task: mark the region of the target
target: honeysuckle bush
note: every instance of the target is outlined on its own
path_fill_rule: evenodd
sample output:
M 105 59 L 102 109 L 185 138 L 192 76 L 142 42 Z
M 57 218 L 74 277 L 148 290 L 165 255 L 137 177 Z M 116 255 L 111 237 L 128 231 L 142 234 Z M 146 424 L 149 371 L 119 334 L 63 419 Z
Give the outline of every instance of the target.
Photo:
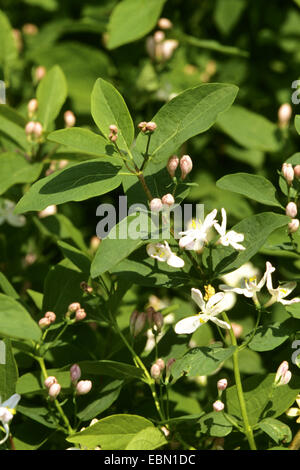
M 263 11 L 258 2 L 220 0 L 195 6 L 192 2 L 141 0 L 86 2 L 81 7 L 65 1 L 25 1 L 27 18 L 15 8 L 17 2 L 5 2 L 0 15 L 0 66 L 7 101 L 0 105 L 0 222 L 1 226 L 0 247 L 0 445 L 2 449 L 101 449 L 106 450 L 199 449 L 298 449 L 300 445 L 299 423 L 300 305 L 299 288 L 300 242 L 298 200 L 300 188 L 299 117 L 296 104 L 292 120 L 291 83 L 297 79 L 297 38 L 298 2 L 291 3 L 284 13 L 275 4 L 269 12 L 275 22 L 253 20 Z M 127 196 L 128 206 L 136 205 L 135 210 L 109 227 L 114 236 L 96 237 L 100 203 L 118 205 L 120 196 Z M 187 203 L 204 204 L 204 214 L 188 219 L 178 232 L 169 211 Z M 199 39 L 199 23 L 205 32 Z

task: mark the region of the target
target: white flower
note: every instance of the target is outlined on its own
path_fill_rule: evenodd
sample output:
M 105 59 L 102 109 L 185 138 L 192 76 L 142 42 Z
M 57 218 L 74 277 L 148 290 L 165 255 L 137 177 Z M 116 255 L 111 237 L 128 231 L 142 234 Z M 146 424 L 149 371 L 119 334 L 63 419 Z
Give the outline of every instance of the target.
M 0 445 L 4 443 L 7 439 L 9 435 L 9 424 L 12 419 L 13 419 L 13 415 L 15 414 L 15 409 L 21 397 L 19 394 L 13 394 L 9 399 L 2 403 L 0 399 L 0 420 L 6 433 L 4 438 L 0 441 Z
M 287 416 L 292 417 L 297 417 L 297 418 L 296 422 L 300 424 L 300 393 L 296 398 L 296 402 L 298 406 L 298 408 L 294 407 L 290 408 L 286 413 Z
M 222 284 L 218 287 L 225 292 L 234 292 L 238 294 L 241 294 L 248 298 L 252 298 L 256 299 L 256 295 L 262 288 L 265 284 L 267 279 L 275 269 L 270 262 L 266 262 L 266 270 L 264 274 L 259 283 L 257 283 L 257 279 L 256 275 L 253 276 L 247 279 L 247 278 L 244 279 L 241 287 L 232 287 Z
M 227 217 L 226 212 L 224 208 L 223 207 L 221 211 L 222 213 L 222 221 L 221 226 L 216 222 L 214 225 L 214 227 L 219 234 L 221 238 L 217 241 L 224 246 L 232 246 L 234 249 L 239 250 L 245 250 L 245 247 L 238 242 L 240 242 L 244 241 L 244 234 L 241 234 L 231 230 L 226 233 Z
M 272 279 L 271 273 L 276 269 L 273 267 L 273 271 L 269 272 L 267 276 L 267 288 L 269 292 L 272 297 L 265 305 L 265 307 L 268 307 L 274 303 L 278 302 L 284 305 L 288 305 L 300 302 L 300 298 L 296 297 L 290 300 L 283 300 L 296 288 L 297 284 L 296 282 L 288 282 L 283 284 L 275 289 L 273 288 Z
M 221 302 L 225 295 L 224 293 L 220 292 L 211 296 L 207 302 L 204 301 L 201 291 L 197 289 L 192 288 L 191 293 L 192 299 L 196 302 L 200 309 L 199 314 L 192 316 L 186 318 L 178 322 L 175 326 L 175 332 L 178 334 L 188 334 L 193 333 L 196 329 L 204 324 L 209 320 L 215 323 L 219 326 L 226 329 L 230 329 L 230 325 L 227 323 L 215 317 L 224 310 Z
M 207 243 L 208 231 L 213 227 L 216 222 L 215 217 L 217 213 L 216 208 L 212 212 L 207 215 L 203 222 L 193 220 L 191 223 L 191 227 L 187 230 L 179 233 L 182 237 L 179 242 L 179 246 L 183 249 L 192 250 L 199 252 L 201 251 L 205 243 Z
M 247 262 L 237 269 L 233 271 L 222 276 L 221 278 L 225 283 L 225 284 L 229 285 L 233 287 L 237 287 L 239 286 L 241 281 L 245 278 L 251 278 L 255 276 L 259 275 L 260 272 L 259 269 L 254 266 L 251 262 Z
M 146 249 L 149 256 L 162 262 L 167 262 L 168 265 L 177 268 L 182 268 L 184 265 L 184 261 L 179 257 L 174 254 L 171 250 L 167 241 L 164 241 L 164 244 L 158 243 L 157 244 L 151 243 L 147 245 Z

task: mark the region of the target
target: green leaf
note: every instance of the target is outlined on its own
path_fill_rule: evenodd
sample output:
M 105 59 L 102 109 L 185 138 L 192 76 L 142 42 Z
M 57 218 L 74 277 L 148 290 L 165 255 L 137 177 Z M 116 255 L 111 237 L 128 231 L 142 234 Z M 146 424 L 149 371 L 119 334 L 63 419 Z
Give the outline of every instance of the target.
M 5 152 L 0 154 L 1 177 L 0 186 L 0 195 L 6 192 L 10 187 L 20 183 L 30 183 L 36 180 L 39 176 L 42 170 L 43 164 L 41 163 L 28 163 L 24 156 L 13 152 Z
M 43 298 L 43 294 L 39 292 L 35 291 L 31 289 L 27 289 L 26 292 L 31 298 L 36 306 L 39 310 L 42 310 Z
M 0 401 L 4 401 L 8 399 L 12 395 L 15 393 L 15 389 L 18 376 L 18 369 L 14 357 L 13 353 L 10 339 L 6 338 L 0 342 Z
M 280 442 L 289 443 L 292 439 L 292 433 L 290 429 L 287 425 L 276 419 L 271 418 L 267 418 L 267 419 L 262 420 L 259 424 L 260 429 L 270 436 L 277 444 L 280 444 Z
M 234 140 L 241 145 L 248 148 L 265 151 L 276 152 L 281 148 L 282 140 L 278 127 L 262 116 L 246 109 L 240 106 L 234 105 L 227 111 L 218 118 L 217 123 L 220 128 Z
M 20 298 L 19 294 L 18 294 L 12 285 L 6 277 L 1 271 L 0 273 L 0 284 L 1 288 L 6 295 L 13 298 L 17 300 Z
M 138 368 L 128 364 L 109 360 L 99 360 L 95 361 L 80 361 L 79 364 L 83 372 L 87 375 L 91 374 L 98 375 L 105 375 L 119 379 L 126 379 L 130 378 L 137 379 L 141 379 L 143 376 L 143 372 Z
M 16 392 L 22 395 L 28 394 L 39 393 L 47 394 L 47 390 L 44 385 L 44 377 L 41 371 L 32 372 L 26 373 L 19 377 L 16 386 Z M 61 386 L 64 392 L 68 390 L 71 386 L 70 375 L 70 370 L 64 371 L 57 369 L 48 369 L 47 371 L 49 376 L 55 376 L 58 382 Z
M 118 145 L 121 149 L 124 147 L 128 150 L 132 143 L 134 138 L 134 129 L 132 120 L 124 99 L 119 92 L 115 89 L 113 85 L 106 81 L 99 78 L 96 82 L 93 89 L 91 97 L 91 112 L 94 120 L 103 135 L 108 139 L 110 132 L 109 125 L 116 125 L 118 128 Z
M 104 156 L 112 156 L 116 157 L 117 153 L 114 146 L 108 141 L 101 136 L 87 129 L 73 127 L 75 128 L 64 129 L 52 132 L 48 135 L 47 139 L 53 142 L 67 146 L 71 149 L 85 154 L 97 156 L 101 157 Z
M 282 208 L 282 205 L 278 201 L 276 195 L 276 189 L 271 182 L 262 176 L 245 173 L 236 173 L 227 175 L 218 180 L 216 184 L 218 188 L 241 194 L 249 198 L 259 202 L 266 205 L 274 206 Z
M 193 46 L 201 48 L 218 52 L 222 54 L 244 57 L 249 57 L 249 52 L 233 46 L 224 45 L 217 41 L 212 39 L 201 39 L 188 35 L 184 35 L 183 38 L 184 41 Z
M 120 185 L 121 181 L 121 177 L 119 171 L 121 167 L 114 163 L 108 158 L 104 158 L 100 161 L 92 160 L 73 165 L 63 170 L 58 171 L 36 182 L 17 204 L 15 211 L 19 213 L 31 211 L 40 211 L 52 204 L 60 204 L 71 201 L 80 201 L 104 194 L 114 189 Z
M 243 381 L 243 388 L 247 411 L 250 425 L 253 426 L 264 418 L 276 418 L 285 412 L 294 402 L 300 388 L 300 377 L 294 375 L 289 383 L 285 385 L 273 388 L 275 374 L 268 374 L 267 376 L 257 375 L 248 378 Z M 242 420 L 237 393 L 236 386 L 232 386 L 225 391 L 227 408 L 229 414 Z
M 67 97 L 67 83 L 64 74 L 59 66 L 54 66 L 45 76 L 41 81 L 37 89 L 37 99 L 39 104 L 38 108 L 37 119 L 43 126 L 43 130 L 48 130 L 49 126 L 57 117 Z
M 16 44 L 11 26 L 7 17 L 1 10 L 0 13 L 0 41 L 1 45 L 0 52 L 0 64 L 4 71 L 4 74 L 7 81 L 9 80 L 9 76 L 11 71 L 11 68 L 15 62 L 17 58 L 17 51 Z
M 85 273 L 89 273 L 90 269 L 90 260 L 86 255 L 86 254 L 69 244 L 62 241 L 58 241 L 58 245 L 61 249 L 65 257 L 68 259 L 77 267 L 83 272 Z
M 198 347 L 190 349 L 184 356 L 176 360 L 172 367 L 172 377 L 176 380 L 183 375 L 191 376 L 204 375 L 208 375 L 216 371 L 217 368 L 227 359 L 232 356 L 236 348 L 232 346 L 228 348 L 221 348 L 220 343 L 207 347 Z
M 294 331 L 294 328 L 288 328 L 282 323 L 273 323 L 272 325 L 268 325 L 260 326 L 257 330 L 255 336 L 249 344 L 249 346 L 252 350 L 260 352 L 265 351 L 269 351 L 274 349 L 280 345 L 288 339 L 290 334 Z
M 36 406 L 27 404 L 28 405 L 24 405 L 22 399 L 22 405 L 18 405 L 18 413 L 20 413 L 28 417 L 32 420 L 37 422 L 48 428 L 51 428 L 56 429 L 57 427 L 57 423 L 55 418 L 51 412 L 47 407 Z
M 214 19 L 216 24 L 218 28 L 223 34 L 228 35 L 234 27 L 238 21 L 243 11 L 246 6 L 245 0 L 217 0 L 216 6 L 214 10 Z
M 0 294 L 0 334 L 9 337 L 21 339 L 27 339 L 37 341 L 39 341 L 41 334 L 41 330 L 36 322 L 32 319 L 30 315 L 21 304 L 14 299 L 3 294 Z
M 295 128 L 298 134 L 300 134 L 300 115 L 296 115 L 294 121 Z
M 226 414 L 213 411 L 213 412 L 206 414 L 199 419 L 200 429 L 201 433 L 216 437 L 224 437 L 232 432 L 232 425 L 226 418 Z
M 8 138 L 17 144 L 21 149 L 26 150 L 29 145 L 26 135 L 25 130 L 26 120 L 13 109 L 6 105 L 2 104 L 0 106 L 0 132 L 5 134 Z
M 108 48 L 113 49 L 127 43 L 140 39 L 154 28 L 161 13 L 164 4 L 166 0 L 123 0 L 115 7 L 111 15 L 108 26 Z
M 155 449 L 164 445 L 166 441 L 162 433 L 148 420 L 140 416 L 124 414 L 117 414 L 104 418 L 86 429 L 67 438 L 68 442 L 78 443 L 89 448 L 94 448 L 99 445 L 104 450 L 150 450 Z
M 90 393 L 88 398 L 87 396 L 88 404 L 85 406 L 81 406 L 80 410 L 77 414 L 78 418 L 82 421 L 86 421 L 94 418 L 110 407 L 117 399 L 120 393 L 122 386 L 124 382 L 120 380 L 115 380 L 110 382 L 99 390 L 98 388 L 94 394 L 94 400 Z M 93 394 L 93 388 L 92 391 Z

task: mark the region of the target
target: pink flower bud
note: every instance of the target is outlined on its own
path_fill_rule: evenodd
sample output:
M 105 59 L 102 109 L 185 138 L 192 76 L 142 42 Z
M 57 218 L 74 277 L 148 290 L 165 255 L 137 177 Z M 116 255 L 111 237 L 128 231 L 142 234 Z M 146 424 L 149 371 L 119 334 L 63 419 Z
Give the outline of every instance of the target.
M 69 128 L 74 126 L 76 122 L 76 118 L 74 114 L 71 110 L 67 110 L 64 114 L 64 119 L 66 127 Z
M 40 319 L 38 323 L 41 329 L 42 327 L 42 329 L 48 327 L 51 323 L 50 319 L 45 317 L 44 317 Z
M 284 163 L 282 166 L 282 172 L 285 179 L 289 185 L 293 185 L 292 184 L 294 177 L 294 172 L 293 168 L 291 164 Z
M 41 123 L 39 122 L 35 122 L 34 134 L 37 138 L 41 137 L 41 136 L 43 132 L 43 128 Z
M 138 128 L 141 129 L 142 132 L 146 132 L 147 128 L 146 129 L 147 123 L 148 122 L 143 121 L 138 124 Z
M 157 124 L 154 122 L 148 122 L 146 125 L 146 130 L 150 132 L 154 132 L 157 127 Z
M 53 384 L 57 383 L 57 381 L 56 377 L 52 376 L 50 376 L 46 378 L 44 382 L 45 387 L 50 388 Z
M 297 205 L 293 202 L 289 202 L 286 207 L 286 215 L 293 218 L 297 215 Z
M 284 127 L 289 123 L 292 113 L 292 108 L 290 104 L 289 103 L 285 103 L 281 105 L 278 110 L 278 118 L 279 124 L 283 127 Z
M 144 328 L 146 321 L 147 316 L 146 313 L 142 312 L 140 313 L 139 313 L 136 319 L 135 323 L 133 336 L 135 337 L 140 333 L 141 333 Z
M 47 313 L 46 311 L 45 318 L 48 318 L 50 322 L 50 323 L 54 323 L 56 319 L 56 314 L 54 312 L 48 311 Z
M 150 328 L 154 327 L 153 326 L 153 322 L 154 322 L 153 316 L 155 312 L 155 309 L 151 306 L 146 309 L 146 311 L 147 317 Z
M 155 198 L 151 200 L 150 205 L 150 210 L 154 212 L 158 212 L 162 209 L 163 205 L 162 200 L 159 198 Z
M 299 164 L 295 166 L 294 169 L 294 174 L 295 178 L 300 179 L 300 166 Z
M 30 121 L 26 124 L 25 128 L 25 132 L 27 136 L 32 135 L 34 133 L 35 129 L 35 123 L 34 121 Z
M 82 308 L 81 308 L 77 310 L 75 316 L 75 320 L 78 321 L 84 320 L 86 317 L 86 313 L 84 309 Z
M 174 155 L 169 158 L 167 166 L 167 170 L 172 178 L 176 175 L 175 174 L 177 168 L 179 164 L 179 158 L 175 155 Z
M 231 324 L 233 332 L 235 337 L 238 338 L 242 335 L 243 329 L 242 325 L 232 322 Z
M 71 303 L 68 307 L 68 310 L 73 313 L 80 309 L 81 307 L 80 303 L 76 302 Z
M 287 361 L 283 361 L 278 368 L 276 374 L 274 384 L 277 386 L 286 385 L 291 379 L 292 375 L 290 371 L 289 370 L 289 365 Z
M 158 27 L 163 30 L 171 29 L 173 26 L 172 22 L 169 19 L 165 18 L 160 18 L 158 22 Z
M 192 159 L 191 159 L 189 155 L 185 155 L 181 157 L 180 162 L 181 174 L 181 178 L 183 181 L 186 177 L 191 171 L 193 167 Z
M 171 39 L 170 39 L 163 41 L 161 51 L 162 59 L 166 61 L 167 60 L 169 60 L 172 56 L 176 48 L 178 47 L 179 43 L 177 40 Z
M 289 233 L 293 233 L 297 232 L 298 228 L 299 230 L 299 226 L 300 222 L 299 219 L 293 219 L 288 225 Z
M 27 107 L 28 111 L 29 117 L 32 117 L 35 112 L 37 111 L 38 107 L 38 103 L 37 99 L 31 99 L 28 103 Z
M 39 31 L 37 26 L 35 24 L 27 23 L 23 25 L 22 29 L 24 34 L 29 35 L 36 35 L 38 32 Z
M 154 324 L 156 327 L 158 332 L 160 332 L 162 328 L 164 323 L 164 319 L 162 314 L 160 313 L 162 312 L 154 312 L 153 315 L 153 320 Z
M 77 383 L 76 390 L 77 395 L 83 395 L 88 394 L 92 387 L 92 382 L 89 380 L 82 380 Z
M 109 126 L 110 131 L 114 134 L 117 134 L 118 132 L 118 128 L 117 126 L 112 124 L 112 125 Z
M 70 369 L 70 377 L 73 384 L 76 385 L 78 380 L 80 379 L 81 375 L 81 370 L 79 365 L 77 364 L 73 364 Z
M 162 42 L 165 38 L 165 33 L 162 31 L 159 30 L 155 32 L 153 36 L 154 37 L 154 41 L 157 43 L 158 43 Z
M 220 391 L 224 391 L 227 387 L 228 384 L 227 379 L 223 378 L 225 379 L 220 379 L 217 383 L 217 389 Z
M 153 364 L 150 371 L 151 377 L 157 380 L 158 379 L 160 378 L 161 374 L 161 369 L 158 364 Z
M 172 194 L 167 194 L 162 197 L 162 203 L 169 206 L 172 206 L 175 202 L 174 198 Z
M 155 365 L 156 363 L 159 367 L 161 371 L 164 370 L 165 366 L 165 363 L 163 359 L 161 358 L 160 358 L 156 360 Z
M 118 137 L 118 135 L 111 132 L 109 135 L 109 140 L 112 142 L 116 142 Z
M 61 385 L 58 383 L 53 383 L 49 388 L 49 392 L 48 392 L 51 399 L 56 399 L 59 394 L 61 390 Z
M 130 332 L 134 337 L 135 327 L 136 321 L 139 314 L 140 313 L 136 310 L 134 311 L 133 311 L 130 317 L 129 326 L 130 324 Z
M 35 71 L 35 77 L 37 81 L 40 81 L 46 74 L 46 68 L 43 66 L 38 66 Z
M 40 218 L 44 218 L 55 214 L 57 213 L 57 206 L 55 205 L 51 205 L 49 206 L 48 206 L 43 210 L 38 213 L 38 217 Z
M 219 412 L 223 410 L 224 408 L 224 403 L 222 401 L 218 400 L 213 403 L 213 407 L 214 411 Z

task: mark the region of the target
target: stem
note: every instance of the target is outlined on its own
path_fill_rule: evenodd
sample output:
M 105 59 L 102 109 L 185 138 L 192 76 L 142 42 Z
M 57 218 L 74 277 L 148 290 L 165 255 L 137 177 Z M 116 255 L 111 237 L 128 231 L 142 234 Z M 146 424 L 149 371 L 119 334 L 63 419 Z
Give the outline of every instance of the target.
M 136 175 L 140 182 L 149 201 L 150 203 L 152 199 L 153 199 L 153 197 L 150 190 L 149 189 L 146 183 L 143 173 L 140 171 L 139 170 L 136 174 Z
M 256 446 L 253 434 L 253 431 L 249 423 L 245 401 L 243 391 L 240 373 L 238 361 L 238 355 L 239 351 L 237 347 L 235 352 L 233 354 L 233 366 L 236 385 L 239 403 L 243 420 L 244 426 L 244 432 L 246 436 L 251 450 L 256 450 Z M 230 324 L 230 328 L 229 332 L 231 340 L 232 345 L 238 347 L 237 346 L 237 342 L 231 326 L 231 324 L 227 315 L 224 311 L 223 313 L 223 317 L 226 322 Z
M 145 152 L 144 156 L 144 160 L 140 169 L 140 171 L 143 171 L 147 162 L 149 158 L 149 150 L 150 142 L 152 134 L 151 132 L 148 136 L 148 138 Z
M 289 444 L 289 449 L 292 450 L 298 450 L 300 447 L 300 430 L 299 430 L 294 437 L 290 445 Z

